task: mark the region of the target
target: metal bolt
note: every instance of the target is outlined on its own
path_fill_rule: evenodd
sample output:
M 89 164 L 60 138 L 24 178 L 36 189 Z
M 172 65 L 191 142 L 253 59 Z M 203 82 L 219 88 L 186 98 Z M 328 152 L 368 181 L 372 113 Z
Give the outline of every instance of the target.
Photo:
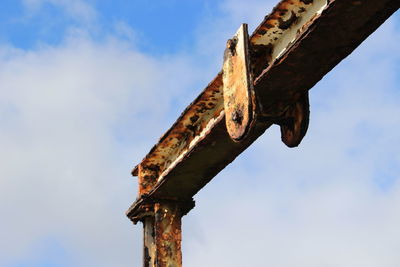
M 228 40 L 228 49 L 229 49 L 232 56 L 235 56 L 236 54 L 236 48 L 238 41 L 237 37 L 235 37 L 233 38 Z
M 232 121 L 236 123 L 237 124 L 241 124 L 243 120 L 243 118 L 242 111 L 237 109 L 232 113 Z

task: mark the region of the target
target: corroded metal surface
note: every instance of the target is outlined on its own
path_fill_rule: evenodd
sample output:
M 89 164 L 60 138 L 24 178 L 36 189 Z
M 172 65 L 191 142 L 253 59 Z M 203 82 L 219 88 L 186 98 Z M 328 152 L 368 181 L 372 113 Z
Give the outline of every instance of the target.
M 181 212 L 182 216 L 186 215 L 189 211 L 195 207 L 195 202 L 193 198 L 184 200 L 174 201 L 176 200 L 166 199 L 158 199 L 151 197 L 147 195 L 143 195 L 136 203 L 137 203 L 136 207 L 141 207 L 134 210 L 135 211 L 132 210 L 129 215 L 134 224 L 137 224 L 139 221 L 144 222 L 144 221 L 147 217 L 151 217 L 154 216 L 154 208 L 156 204 L 165 201 L 172 201 L 178 205 L 179 205 Z
M 143 266 L 146 267 L 156 267 L 156 252 L 155 231 L 154 223 L 155 219 L 154 216 L 148 216 L 143 219 L 143 226 L 144 224 L 143 231 L 144 229 L 143 236 Z
M 156 267 L 181 267 L 182 265 L 181 238 L 182 240 L 181 231 L 181 216 L 182 216 L 180 208 L 176 203 L 172 202 L 163 202 L 155 204 L 155 244 L 157 248 L 156 259 Z
M 253 47 L 252 58 L 252 66 L 255 76 L 254 87 L 259 99 L 259 104 L 262 108 L 263 119 L 256 121 L 253 133 L 244 141 L 239 144 L 232 141 L 226 130 L 222 96 L 222 76 L 220 72 L 200 95 L 183 113 L 172 127 L 133 172 L 139 175 L 140 187 L 139 201 L 143 192 L 158 198 L 179 199 L 191 198 L 197 192 L 213 177 L 233 160 L 255 140 L 279 117 L 338 63 L 350 53 L 395 11 L 399 8 L 399 0 L 374 0 L 352 1 L 344 0 L 316 1 L 291 1 L 287 0 L 280 3 L 255 31 L 250 38 Z M 280 35 L 286 35 L 286 49 L 281 50 L 270 46 L 278 46 Z M 294 19 L 287 14 L 294 10 L 294 14 L 308 14 L 309 20 L 303 19 L 302 15 Z M 139 200 L 128 211 L 128 216 L 138 209 Z M 301 12 L 303 7 L 311 12 Z M 293 40 L 287 36 L 296 36 Z M 280 28 L 285 34 L 276 30 Z M 277 56 L 273 58 L 273 50 Z
M 308 92 L 304 93 L 294 104 L 290 106 L 280 118 L 277 122 L 278 125 L 280 125 L 281 133 L 281 138 L 283 142 L 289 147 L 294 147 L 298 146 L 304 137 L 308 129 L 310 112 L 309 107 L 309 101 Z
M 140 219 L 143 223 L 144 227 L 144 233 L 143 238 L 144 242 L 143 251 L 143 267 L 178 267 L 182 266 L 181 237 L 181 219 L 188 211 L 186 207 L 187 203 L 173 201 L 159 200 L 153 203 L 147 203 L 144 211 Z
M 159 142 L 154 146 L 142 162 L 134 169 L 132 173 L 139 176 L 139 195 L 149 192 L 154 186 L 158 182 L 185 156 L 188 152 L 209 130 L 212 126 L 215 118 L 219 116 L 223 110 L 222 91 L 222 83 L 221 74 L 219 74 L 183 113 L 166 134 L 161 137 Z
M 159 211 L 159 216 L 167 218 L 165 222 L 157 223 L 154 215 L 154 228 L 165 240 L 159 242 L 148 237 L 147 241 L 156 244 L 156 249 L 165 248 L 162 261 L 156 261 L 157 266 L 168 266 L 163 263 L 171 258 L 171 263 L 179 264 L 180 255 L 168 252 L 179 250 L 181 237 L 175 229 L 180 229 L 180 223 L 172 218 L 175 211 L 164 214 L 161 206 L 154 205 L 165 200 L 171 200 L 186 203 L 217 174 L 249 146 L 273 124 L 283 118 L 293 118 L 293 124 L 281 123 L 284 142 L 294 147 L 304 135 L 307 128 L 309 111 L 307 93 L 318 81 L 351 52 L 400 7 L 400 0 L 285 0 L 280 2 L 273 11 L 254 32 L 250 38 L 251 71 L 254 76 L 254 91 L 257 96 L 257 106 L 260 112 L 255 116 L 253 128 L 241 142 L 234 142 L 228 132 L 225 123 L 222 72 L 218 75 L 182 114 L 175 123 L 153 148 L 141 163 L 133 170 L 133 174 L 139 176 L 139 197 L 127 212 L 127 216 L 136 223 L 138 220 L 145 222 L 152 208 Z M 186 212 L 191 208 L 185 208 Z
M 290 0 L 288 1 L 281 1 L 270 14 L 266 16 L 264 20 L 257 28 L 252 35 L 251 40 L 253 54 L 252 65 L 255 77 L 256 77 L 276 59 L 280 57 L 292 44 L 298 35 L 305 31 L 316 16 L 318 16 L 327 5 L 327 0 Z
M 243 139 L 250 129 L 254 115 L 255 107 L 256 109 L 254 93 L 252 74 L 250 70 L 249 53 L 249 39 L 248 35 L 247 24 L 243 24 L 239 29 L 233 38 L 228 40 L 224 54 L 223 75 L 223 98 L 226 123 L 227 130 L 232 139 L 236 141 Z

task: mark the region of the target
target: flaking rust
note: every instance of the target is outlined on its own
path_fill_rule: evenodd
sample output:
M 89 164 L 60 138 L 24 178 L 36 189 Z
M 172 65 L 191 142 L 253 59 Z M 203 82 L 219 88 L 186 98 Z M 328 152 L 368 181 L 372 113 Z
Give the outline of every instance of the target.
M 141 206 L 142 210 L 138 211 L 136 219 L 142 221 L 144 225 L 143 239 L 144 243 L 143 250 L 143 267 L 181 267 L 182 263 L 181 240 L 182 240 L 181 231 L 181 219 L 194 205 L 193 201 L 182 202 L 167 200 L 154 200 L 148 199 L 147 203 Z
M 182 240 L 181 233 L 181 218 L 182 216 L 180 208 L 178 205 L 172 202 L 163 202 L 155 204 L 155 230 L 156 256 L 156 267 L 181 267 L 182 263 L 181 240 Z
M 226 126 L 229 134 L 234 141 L 239 141 L 243 139 L 250 130 L 254 116 L 256 106 L 254 100 L 255 100 L 252 74 L 250 68 L 249 38 L 248 33 L 247 24 L 242 24 L 234 37 L 227 42 L 227 46 L 224 53 L 223 76 L 223 86 L 224 106 Z
M 144 224 L 144 234 L 143 267 L 178 267 L 182 266 L 181 241 L 181 219 L 183 215 L 180 204 L 172 201 L 160 201 L 153 204 L 151 212 L 141 219 Z
M 151 150 L 141 163 L 136 166 L 132 172 L 133 175 L 139 177 L 139 196 L 150 192 L 158 182 L 160 182 L 163 178 L 189 151 L 204 133 L 208 131 L 209 124 L 213 119 L 218 117 L 223 110 L 222 91 L 222 76 L 220 73 L 206 88 L 184 111 L 178 119 L 168 131 L 161 137 L 159 141 Z

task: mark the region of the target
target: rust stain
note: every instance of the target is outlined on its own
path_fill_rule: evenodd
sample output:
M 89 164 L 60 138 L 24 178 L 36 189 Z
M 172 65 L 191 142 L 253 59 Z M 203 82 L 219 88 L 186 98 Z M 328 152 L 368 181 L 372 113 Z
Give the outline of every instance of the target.
M 181 242 L 182 238 L 181 231 L 181 219 L 182 215 L 179 206 L 173 203 L 162 202 L 155 204 L 155 244 L 157 249 L 156 264 L 157 267 L 178 267 L 182 266 L 182 261 Z
M 150 191 L 158 181 L 160 177 L 168 168 L 174 162 L 189 149 L 191 142 L 204 131 L 210 119 L 218 116 L 223 111 L 222 92 L 223 94 L 222 81 L 222 76 L 220 73 L 182 114 L 168 132 L 162 136 L 160 140 L 152 149 L 142 162 L 133 170 L 133 174 L 139 176 L 139 194 L 141 195 Z
M 181 231 L 181 219 L 194 205 L 193 201 L 182 202 L 167 200 L 152 200 L 140 206 L 141 210 L 137 210 L 135 214 L 140 215 L 140 217 L 136 219 L 143 222 L 144 228 L 144 233 L 143 238 L 144 242 L 143 251 L 143 260 L 144 266 L 153 267 L 178 267 L 182 266 L 182 261 L 181 242 L 182 238 Z
M 305 28 L 304 26 L 310 18 L 316 14 L 320 8 L 327 4 L 327 0 L 317 0 L 313 1 L 301 0 L 293 0 L 289 1 L 281 1 L 273 10 L 271 14 L 267 15 L 262 23 L 257 28 L 250 39 L 253 48 L 258 48 L 259 51 L 263 51 L 266 55 L 263 55 L 263 62 L 258 55 L 260 52 L 254 54 L 252 62 L 254 73 L 254 77 L 258 77 L 269 65 L 271 65 L 274 58 L 279 57 L 283 51 L 289 48 L 295 38 L 302 33 Z
M 298 17 L 295 12 L 291 11 L 290 16 L 287 20 L 285 20 L 281 18 L 278 19 L 279 23 L 279 25 L 278 27 L 283 30 L 285 30 L 287 29 L 295 23 L 298 18 Z
M 143 235 L 144 246 L 143 247 L 143 265 L 146 267 L 155 267 L 156 259 L 156 252 L 157 250 L 155 242 L 155 234 L 154 221 L 154 217 L 152 213 L 152 216 L 147 216 L 147 217 L 143 219 L 144 228 Z
M 307 5 L 311 4 L 312 2 L 313 4 L 313 0 L 299 0 L 302 2 Z

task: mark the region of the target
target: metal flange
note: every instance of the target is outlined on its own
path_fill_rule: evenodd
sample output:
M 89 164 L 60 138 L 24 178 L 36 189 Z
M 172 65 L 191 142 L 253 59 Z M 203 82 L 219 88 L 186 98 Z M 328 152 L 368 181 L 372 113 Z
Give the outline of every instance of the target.
M 224 54 L 223 75 L 223 85 L 224 107 L 227 130 L 233 141 L 242 141 L 251 128 L 255 113 L 255 94 L 253 84 L 253 79 L 250 67 L 249 38 L 247 24 L 242 24 L 238 31 L 232 39 L 228 40 Z
M 251 46 L 249 40 L 247 24 L 242 24 L 233 38 L 228 40 L 224 54 L 223 75 L 223 86 L 224 106 L 226 127 L 231 139 L 237 142 L 244 140 L 246 136 L 251 130 L 254 120 L 258 119 L 270 121 L 280 126 L 282 142 L 289 147 L 295 147 L 299 145 L 307 131 L 309 123 L 309 106 L 308 91 L 300 96 L 296 103 L 288 107 L 286 111 L 281 116 L 273 118 L 265 117 L 261 114 L 257 114 L 258 109 L 256 100 L 257 96 L 253 84 L 253 73 L 251 67 Z

